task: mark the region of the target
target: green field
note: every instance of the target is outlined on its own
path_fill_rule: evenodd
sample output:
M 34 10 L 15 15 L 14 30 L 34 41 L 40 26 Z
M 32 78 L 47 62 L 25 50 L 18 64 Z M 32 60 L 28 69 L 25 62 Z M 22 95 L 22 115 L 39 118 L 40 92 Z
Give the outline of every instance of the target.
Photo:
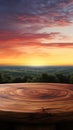
M 73 66 L 50 66 L 36 67 L 32 66 L 34 67 L 22 66 L 0 66 L 0 83 L 24 83 L 29 82 L 27 83 L 32 82 L 33 84 L 33 82 L 37 83 L 35 82 L 44 82 L 51 83 L 49 82 L 56 83 L 68 83 L 73 84 Z

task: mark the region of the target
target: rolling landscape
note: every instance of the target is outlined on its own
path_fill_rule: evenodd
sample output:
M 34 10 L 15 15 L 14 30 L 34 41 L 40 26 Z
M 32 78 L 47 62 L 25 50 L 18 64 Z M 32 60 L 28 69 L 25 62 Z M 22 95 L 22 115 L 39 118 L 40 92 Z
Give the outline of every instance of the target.
M 66 83 L 73 84 L 73 66 L 46 66 L 48 67 L 44 66 L 35 66 L 37 67 L 33 66 L 32 67 L 30 66 L 0 66 L 0 83 L 36 83 L 38 82 L 45 83 L 43 82 L 47 83 L 45 82 L 50 83 Z

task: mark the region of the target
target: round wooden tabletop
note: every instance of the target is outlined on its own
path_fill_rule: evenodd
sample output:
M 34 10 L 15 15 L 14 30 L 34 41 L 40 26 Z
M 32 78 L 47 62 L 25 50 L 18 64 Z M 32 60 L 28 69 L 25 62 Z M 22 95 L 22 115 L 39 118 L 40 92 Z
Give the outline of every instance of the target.
M 20 114 L 27 113 L 43 113 L 48 114 L 51 118 L 52 114 L 68 113 L 73 112 L 73 85 L 69 84 L 65 84 L 47 83 L 20 83 L 18 84 L 0 84 L 0 115 L 5 112 L 6 113 L 10 112 L 15 113 L 22 113 Z

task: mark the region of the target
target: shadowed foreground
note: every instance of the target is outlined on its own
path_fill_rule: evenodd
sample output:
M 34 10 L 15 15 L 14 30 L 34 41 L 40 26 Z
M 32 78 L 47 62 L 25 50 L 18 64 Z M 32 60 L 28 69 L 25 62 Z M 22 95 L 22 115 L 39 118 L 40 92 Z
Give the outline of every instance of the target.
M 60 130 L 61 128 L 60 126 L 59 128 L 59 124 L 62 123 L 61 126 L 63 125 L 62 130 L 64 127 L 64 123 L 68 122 L 69 125 L 70 123 L 70 126 L 65 129 L 67 130 L 67 128 L 72 127 L 73 129 L 73 125 L 69 122 L 71 122 L 73 121 L 73 85 L 69 84 L 41 84 L 43 83 L 37 84 L 30 84 L 26 83 L 28 84 L 1 84 L 0 87 L 0 118 L 1 122 L 2 122 L 5 122 L 6 126 L 3 126 L 7 129 L 11 129 L 10 128 L 6 128 L 11 126 L 11 124 L 12 122 L 14 127 L 12 129 L 17 130 L 29 130 L 29 126 L 27 129 L 27 126 L 23 127 L 24 126 L 23 123 L 32 125 L 34 124 L 38 125 L 43 124 L 49 124 L 49 126 L 46 126 L 41 128 L 41 130 L 44 130 L 45 128 L 46 127 L 46 130 L 53 130 L 57 129 L 57 126 L 59 129 Z M 1 128 L 3 124 L 1 123 L 0 126 Z M 37 129 L 39 130 L 41 126 Z M 7 125 L 8 122 L 10 125 Z M 18 125 L 15 124 L 17 123 Z

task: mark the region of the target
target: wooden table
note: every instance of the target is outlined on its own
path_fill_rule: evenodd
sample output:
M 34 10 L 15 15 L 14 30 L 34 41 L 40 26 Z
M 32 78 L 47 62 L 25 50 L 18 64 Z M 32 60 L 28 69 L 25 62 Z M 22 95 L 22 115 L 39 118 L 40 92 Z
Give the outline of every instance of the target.
M 23 128 L 24 125 L 22 124 L 28 124 L 32 125 L 36 124 L 49 124 L 48 130 L 55 130 L 55 125 L 53 124 L 60 122 L 68 121 L 72 121 L 73 119 L 73 85 L 69 84 L 65 84 L 41 83 L 27 83 L 23 84 L 19 83 L 21 84 L 0 84 L 0 118 L 1 122 L 9 122 L 20 123 L 23 125 L 16 125 L 15 128 L 16 126 L 15 130 L 21 130 L 25 129 Z M 42 127 L 42 130 L 46 128 Z M 35 130 L 38 128 L 36 126 Z M 25 128 L 26 130 L 27 128 L 27 127 Z M 45 129 L 47 130 L 47 128 Z

